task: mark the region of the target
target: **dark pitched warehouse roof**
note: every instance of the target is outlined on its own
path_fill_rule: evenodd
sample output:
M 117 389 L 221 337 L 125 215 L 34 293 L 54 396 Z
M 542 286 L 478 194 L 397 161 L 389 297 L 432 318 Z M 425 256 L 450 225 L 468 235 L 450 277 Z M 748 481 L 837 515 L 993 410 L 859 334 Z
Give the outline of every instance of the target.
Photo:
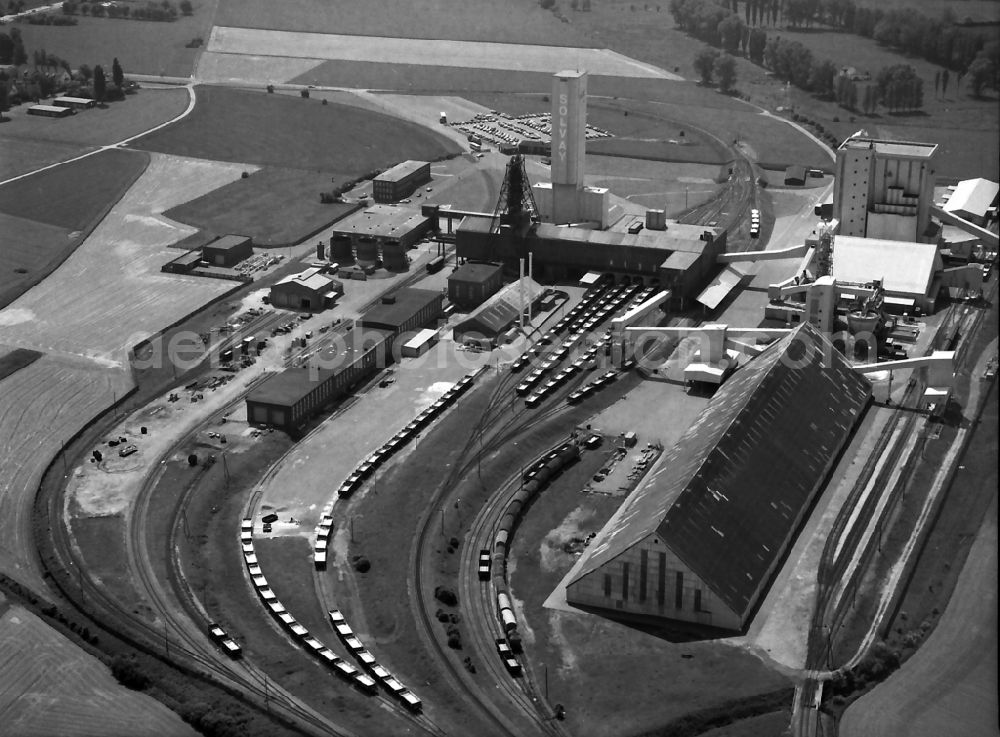
M 645 486 L 632 495 L 618 517 L 616 528 L 592 547 L 591 558 L 578 570 L 577 579 L 592 572 L 653 532 L 736 613 L 744 617 L 755 604 L 756 595 L 773 565 L 782 557 L 791 534 L 824 477 L 829 463 L 846 439 L 866 403 L 871 388 L 811 325 L 805 325 L 778 341 L 730 378 L 662 461 Z

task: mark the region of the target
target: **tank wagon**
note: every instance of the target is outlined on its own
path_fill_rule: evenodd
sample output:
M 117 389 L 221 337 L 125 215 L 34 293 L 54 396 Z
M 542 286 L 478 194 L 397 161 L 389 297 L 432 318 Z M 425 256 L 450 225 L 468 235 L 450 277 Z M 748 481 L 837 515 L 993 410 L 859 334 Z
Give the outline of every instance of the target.
M 517 631 L 517 623 L 506 581 L 506 561 L 513 530 L 525 508 L 544 487 L 565 468 L 576 461 L 581 453 L 575 442 L 566 442 L 547 454 L 529 469 L 530 478 L 508 503 L 493 540 L 491 571 L 497 598 L 497 615 L 514 652 L 520 651 L 520 637 Z

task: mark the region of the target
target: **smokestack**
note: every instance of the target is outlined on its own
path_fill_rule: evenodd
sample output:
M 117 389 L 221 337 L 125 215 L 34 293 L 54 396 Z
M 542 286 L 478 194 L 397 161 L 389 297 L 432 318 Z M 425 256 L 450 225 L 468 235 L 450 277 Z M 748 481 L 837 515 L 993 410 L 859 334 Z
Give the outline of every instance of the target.
M 525 327 L 524 314 L 524 275 L 525 263 L 523 258 L 519 260 L 519 325 L 523 333 Z

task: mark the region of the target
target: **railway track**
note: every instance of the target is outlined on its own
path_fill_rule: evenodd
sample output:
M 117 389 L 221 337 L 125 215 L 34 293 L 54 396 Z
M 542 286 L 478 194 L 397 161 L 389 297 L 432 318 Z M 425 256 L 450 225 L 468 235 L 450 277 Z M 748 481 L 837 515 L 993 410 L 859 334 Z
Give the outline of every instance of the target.
M 462 684 L 463 691 L 472 698 L 478 698 L 435 635 L 434 624 L 428 607 L 424 606 L 421 597 L 424 590 L 422 552 L 432 535 L 434 513 L 450 491 L 475 471 L 478 475 L 482 456 L 492 454 L 532 428 L 552 421 L 571 411 L 564 402 L 566 396 L 584 382 L 585 371 L 551 393 L 545 401 L 549 406 L 543 409 L 528 409 L 512 391 L 522 376 L 508 371 L 498 379 L 492 390 L 487 405 L 469 434 L 462 449 L 447 476 L 438 487 L 419 523 L 418 534 L 411 547 L 411 568 L 412 584 L 409 588 L 411 603 L 424 641 L 447 666 L 452 679 Z M 517 686 L 501 666 L 498 658 L 490 649 L 499 630 L 493 610 L 494 592 L 489 582 L 477 588 L 474 595 L 468 584 L 474 567 L 469 556 L 476 554 L 481 545 L 467 543 L 463 553 L 459 587 L 464 587 L 462 599 L 473 607 L 473 619 L 477 622 L 479 638 L 488 642 L 479 651 L 505 696 L 529 715 L 542 733 L 563 737 L 567 734 L 553 718 L 551 711 L 539 691 L 536 679 L 527 667 Z M 505 492 L 493 494 L 477 515 L 470 541 L 476 541 L 493 524 L 490 520 L 502 512 L 511 494 L 513 476 L 500 486 Z M 554 343 L 534 360 L 540 364 L 559 349 Z M 482 703 L 481 710 L 496 717 L 495 707 Z M 492 540 L 485 547 L 492 548 Z
M 157 462 L 157 473 L 146 478 L 135 501 L 127 544 L 130 554 L 129 566 L 142 588 L 154 615 L 161 625 L 129 611 L 132 607 L 111 594 L 87 571 L 77 555 L 66 524 L 57 524 L 52 527 L 53 549 L 61 568 L 69 574 L 74 570 L 79 596 L 72 591 L 72 580 L 60 586 L 64 594 L 96 620 L 114 628 L 117 635 L 133 646 L 155 657 L 168 661 L 193 676 L 208 680 L 251 701 L 259 708 L 277 712 L 283 720 L 310 734 L 350 737 L 349 733 L 344 732 L 273 683 L 268 687 L 264 673 L 248 662 L 237 663 L 225 658 L 203 632 L 205 623 L 188 617 L 180 603 L 185 595 L 182 589 L 174 589 L 178 599 L 171 599 L 171 594 L 162 583 L 152 565 L 145 528 L 150 498 L 163 466 Z M 180 442 L 186 442 L 208 423 L 230 409 L 231 404 L 215 413 L 185 435 Z M 48 506 L 53 519 L 61 519 L 61 495 L 51 495 Z M 179 498 L 170 527 L 175 531 L 183 499 Z M 165 460 L 169 451 L 158 460 Z
M 832 635 L 839 629 L 849 609 L 846 595 L 834 601 L 835 589 L 849 573 L 859 577 L 859 572 L 848 572 L 848 564 L 864 530 L 859 522 L 868 520 L 880 496 L 885 492 L 885 484 L 899 460 L 907 437 L 915 432 L 918 419 L 917 413 L 903 408 L 912 404 L 922 385 L 922 381 L 911 379 L 904 397 L 881 432 L 846 503 L 835 521 L 823 552 L 817 574 L 818 594 L 809 636 L 806 667 L 813 671 L 832 668 Z M 945 340 L 939 348 L 956 350 L 956 374 L 967 362 L 969 341 L 976 333 L 986 313 L 981 309 L 970 315 L 967 307 L 955 304 L 939 329 Z M 809 677 L 797 690 L 794 732 L 798 737 L 811 737 L 819 732 L 817 713 L 823 691 L 822 682 Z M 845 544 L 838 544 L 864 488 L 871 480 L 880 461 L 884 462 L 874 487 L 852 529 L 848 531 Z M 902 469 L 893 487 L 905 489 L 917 460 L 911 459 L 910 467 Z M 997 293 L 995 281 L 985 297 L 989 304 Z M 898 440 L 889 444 L 894 436 Z

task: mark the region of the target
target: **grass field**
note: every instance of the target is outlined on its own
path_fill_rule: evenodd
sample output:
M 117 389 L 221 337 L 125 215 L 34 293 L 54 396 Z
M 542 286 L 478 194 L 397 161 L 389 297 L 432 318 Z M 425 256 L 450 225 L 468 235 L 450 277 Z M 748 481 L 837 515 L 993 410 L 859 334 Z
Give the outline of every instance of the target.
M 166 217 L 203 229 L 204 236 L 237 233 L 252 236 L 256 246 L 282 246 L 297 243 L 310 234 L 345 215 L 353 206 L 341 204 L 322 204 L 319 199 L 319 192 L 332 189 L 335 185 L 328 174 L 302 170 L 266 167 L 246 178 L 238 180 L 208 194 L 165 212 Z M 281 212 L 281 217 L 275 217 L 275 212 Z
M 44 355 L 40 352 L 28 349 L 17 348 L 0 356 L 0 381 L 12 374 L 30 365 Z
M 277 4 L 263 0 L 221 0 L 215 21 L 217 25 L 266 29 L 430 39 L 442 39 L 561 45 L 587 45 L 579 35 L 531 0 L 507 0 L 502 3 L 470 3 L 464 0 L 415 0 L 409 3 L 400 3 L 393 0 L 374 0 L 361 4 L 344 0 L 290 0 Z
M 3 156 L 0 156 L 0 181 L 31 172 L 48 165 L 73 158 L 87 151 L 89 147 L 59 143 L 49 141 L 20 139 L 15 144 L 4 135 L 5 128 L 12 123 L 5 123 L 0 129 L 0 142 L 4 146 Z M 7 118 L 12 118 L 17 114 L 8 112 Z
M 3 269 L 0 273 L 0 307 L 8 304 L 46 276 L 69 256 L 112 206 L 139 177 L 150 161 L 146 154 L 116 150 L 108 150 L 66 165 L 32 175 L 0 187 L 0 250 L 4 255 Z
M 191 114 L 176 124 L 137 140 L 134 144 L 137 148 L 205 159 L 247 163 L 330 173 L 350 178 L 409 159 L 429 160 L 460 151 L 456 144 L 417 125 L 385 115 L 337 104 L 322 105 L 319 100 L 212 87 L 198 87 L 198 105 Z
M 186 77 L 192 73 L 199 50 L 186 48 L 186 44 L 198 36 L 208 41 L 217 0 L 194 0 L 195 14 L 189 17 L 179 17 L 175 22 L 162 22 L 80 17 L 77 26 L 48 26 L 19 24 L 29 59 L 33 51 L 42 49 L 66 59 L 75 68 L 81 64 L 95 65 L 100 64 L 110 73 L 112 58 L 118 58 L 126 74 L 138 73 Z
M 145 89 L 120 101 L 109 103 L 107 107 L 83 110 L 68 118 L 56 119 L 27 115 L 27 104 L 13 109 L 8 115 L 12 120 L 0 127 L 0 145 L 11 151 L 18 151 L 25 143 L 42 142 L 46 148 L 52 144 L 66 144 L 76 147 L 88 147 L 112 144 L 145 131 L 152 127 L 171 120 L 186 109 L 188 101 L 187 90 L 172 88 L 168 89 Z
M 119 199 L 144 170 L 149 162 L 148 156 L 139 153 L 119 150 L 107 150 L 83 159 L 0 186 L 0 213 L 72 230 L 81 231 L 95 224 L 95 220 L 102 216 L 108 207 Z M 17 234 L 4 232 L 3 239 L 15 238 Z

